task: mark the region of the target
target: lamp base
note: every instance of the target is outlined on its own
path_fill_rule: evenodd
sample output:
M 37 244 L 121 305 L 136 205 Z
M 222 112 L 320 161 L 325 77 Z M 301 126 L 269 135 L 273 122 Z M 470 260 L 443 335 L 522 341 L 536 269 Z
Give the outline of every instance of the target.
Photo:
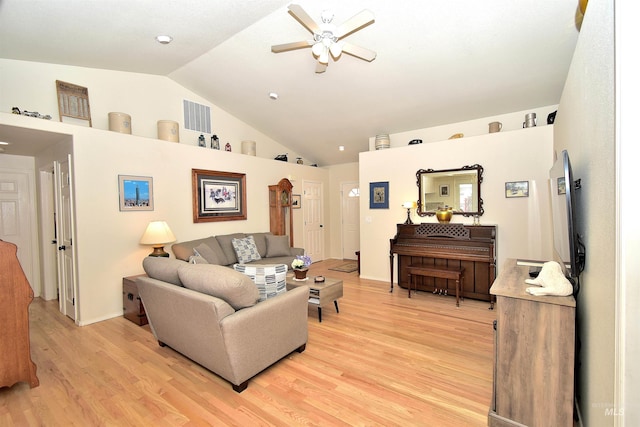
M 154 249 L 152 253 L 147 256 L 154 257 L 169 257 L 170 255 L 166 252 L 164 251 L 164 247 L 162 246 L 158 246 L 160 247 L 154 247 Z
M 407 211 L 407 219 L 404 223 L 404 225 L 412 225 L 413 223 L 410 216 L 410 208 L 408 208 Z

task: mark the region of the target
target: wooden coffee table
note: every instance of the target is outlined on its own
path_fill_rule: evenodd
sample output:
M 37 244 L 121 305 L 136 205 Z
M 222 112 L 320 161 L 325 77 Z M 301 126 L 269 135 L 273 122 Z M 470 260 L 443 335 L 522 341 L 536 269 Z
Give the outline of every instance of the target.
M 319 323 L 322 321 L 322 306 L 332 301 L 333 301 L 337 313 L 339 313 L 338 299 L 343 296 L 343 280 L 326 277 L 324 282 L 316 283 L 313 277 L 309 277 L 306 281 L 300 281 L 294 280 L 294 276 L 288 274 L 286 280 L 287 289 L 290 289 L 301 286 L 309 286 L 310 290 L 309 301 L 309 306 L 317 306 Z

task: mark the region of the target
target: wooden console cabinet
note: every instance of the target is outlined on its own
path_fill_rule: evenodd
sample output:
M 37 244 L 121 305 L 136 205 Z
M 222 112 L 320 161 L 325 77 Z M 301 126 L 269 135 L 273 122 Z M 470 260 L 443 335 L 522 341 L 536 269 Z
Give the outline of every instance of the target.
M 524 282 L 528 277 L 528 267 L 517 265 L 516 260 L 508 259 L 489 291 L 496 296 L 497 314 L 495 337 L 494 383 L 492 404 L 488 416 L 488 425 L 492 426 L 569 427 L 573 426 L 575 327 L 575 301 L 574 297 L 534 296 L 526 292 L 528 285 Z
M 31 358 L 30 349 L 29 322 L 29 306 L 35 296 L 17 258 L 17 245 L 0 240 L 0 387 L 10 387 L 19 382 L 28 382 L 31 388 L 39 386 L 39 381 L 36 375 L 36 366 Z

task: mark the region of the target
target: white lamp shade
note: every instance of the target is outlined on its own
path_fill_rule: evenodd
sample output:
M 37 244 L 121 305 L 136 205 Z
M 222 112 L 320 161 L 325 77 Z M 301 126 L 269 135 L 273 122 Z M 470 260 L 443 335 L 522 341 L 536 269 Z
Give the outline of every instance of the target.
M 147 227 L 140 241 L 140 244 L 149 245 L 162 245 L 176 241 L 175 237 L 168 225 L 165 221 L 152 221 Z
M 323 42 L 316 42 L 312 47 L 312 52 L 314 56 L 318 57 L 322 54 L 324 47 L 322 43 Z
M 415 201 L 410 201 L 412 202 L 407 202 L 403 203 L 402 207 L 409 209 L 413 209 L 417 208 L 417 202 Z

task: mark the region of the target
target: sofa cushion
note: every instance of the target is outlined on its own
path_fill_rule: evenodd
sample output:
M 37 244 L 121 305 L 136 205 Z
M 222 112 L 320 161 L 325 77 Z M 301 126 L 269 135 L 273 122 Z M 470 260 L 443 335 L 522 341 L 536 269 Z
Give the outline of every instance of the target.
M 179 277 L 178 270 L 180 266 L 185 265 L 184 261 L 163 257 L 146 257 L 143 261 L 143 268 L 145 272 L 149 277 L 179 286 L 183 286 L 183 285 Z
M 260 260 L 261 258 L 254 240 L 254 237 L 251 235 L 241 239 L 232 239 L 232 245 L 236 254 L 239 263 L 243 263 L 242 264 L 253 261 Z
M 285 235 L 281 236 L 269 235 L 266 236 L 267 248 L 266 258 L 272 257 L 287 256 L 291 254 L 289 243 L 289 237 Z
M 203 243 L 205 243 L 217 256 L 220 265 L 233 264 L 227 260 L 218 242 L 214 236 L 172 244 L 171 248 L 176 258 L 186 261 L 194 254 L 193 249 Z
M 197 252 L 195 248 L 194 249 L 194 255 L 190 256 L 187 262 L 191 264 L 209 264 L 209 262 Z
M 209 264 L 192 264 L 182 263 L 182 266 L 178 268 L 178 274 L 184 286 L 189 289 L 219 298 L 225 301 L 236 310 L 248 307 L 255 305 L 260 296 L 257 288 L 249 277 L 224 266 Z
M 210 245 L 204 242 L 193 248 L 193 254 L 199 256 L 203 258 L 210 264 L 222 265 L 226 265 L 227 263 L 226 257 L 219 248 L 219 245 L 216 244 L 218 251 L 212 249 Z
M 243 233 L 234 233 L 232 234 L 215 236 L 226 258 L 227 262 L 225 265 L 229 265 L 238 262 L 235 252 L 233 248 L 232 241 L 235 237 L 237 239 L 244 238 L 246 235 Z
M 253 264 L 249 265 L 239 264 L 234 264 L 233 268 L 237 271 L 246 275 L 252 280 L 259 291 L 259 300 L 262 301 L 276 296 L 282 293 L 286 292 L 286 274 L 288 268 L 286 264 L 266 265 L 261 265 Z

